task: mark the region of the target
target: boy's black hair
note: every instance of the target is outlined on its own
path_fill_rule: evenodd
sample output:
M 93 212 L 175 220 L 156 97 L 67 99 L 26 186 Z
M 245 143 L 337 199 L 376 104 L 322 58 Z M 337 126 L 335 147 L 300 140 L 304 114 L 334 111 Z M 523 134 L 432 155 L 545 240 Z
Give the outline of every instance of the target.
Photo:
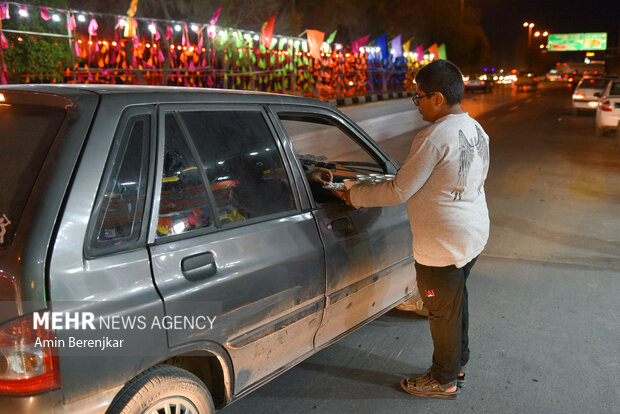
M 436 92 L 441 92 L 446 99 L 449 105 L 459 104 L 463 98 L 464 88 L 463 76 L 458 67 L 448 60 L 436 60 L 421 68 L 418 72 L 415 78 L 416 82 L 425 93 Z

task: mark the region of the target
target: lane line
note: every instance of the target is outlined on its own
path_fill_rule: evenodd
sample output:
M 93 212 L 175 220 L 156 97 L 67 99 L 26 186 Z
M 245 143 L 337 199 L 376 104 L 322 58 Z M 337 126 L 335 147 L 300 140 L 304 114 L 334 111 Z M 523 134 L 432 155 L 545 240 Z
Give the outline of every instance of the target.
M 513 111 L 519 108 L 519 106 L 513 106 L 515 107 L 511 107 L 510 110 L 511 111 Z

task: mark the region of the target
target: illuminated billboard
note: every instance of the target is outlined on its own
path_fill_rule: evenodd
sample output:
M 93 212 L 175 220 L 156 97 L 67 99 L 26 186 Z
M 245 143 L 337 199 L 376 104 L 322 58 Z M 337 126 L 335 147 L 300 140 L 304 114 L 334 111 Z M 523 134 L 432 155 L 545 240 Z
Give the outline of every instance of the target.
M 606 50 L 607 42 L 607 33 L 571 33 L 569 34 L 549 34 L 547 50 L 550 51 L 576 51 L 599 50 Z

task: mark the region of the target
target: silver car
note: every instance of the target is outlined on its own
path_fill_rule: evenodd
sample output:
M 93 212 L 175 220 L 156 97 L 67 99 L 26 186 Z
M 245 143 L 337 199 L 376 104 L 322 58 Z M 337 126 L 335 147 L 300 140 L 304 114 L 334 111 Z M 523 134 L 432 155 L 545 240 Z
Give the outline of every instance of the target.
M 597 77 L 585 76 L 579 83 L 575 89 L 572 96 L 572 109 L 573 115 L 577 115 L 581 111 L 586 111 L 595 112 L 598 106 L 598 101 L 611 78 L 601 77 Z
M 404 206 L 352 209 L 310 178 L 316 168 L 331 168 L 336 184 L 360 174 L 396 174 L 397 166 L 361 129 L 330 104 L 303 98 L 259 93 L 156 87 L 81 85 L 13 85 L 0 88 L 0 127 L 3 133 L 0 154 L 0 316 L 0 406 L 5 413 L 122 413 L 163 412 L 208 413 L 238 399 L 410 297 L 415 285 L 410 229 Z

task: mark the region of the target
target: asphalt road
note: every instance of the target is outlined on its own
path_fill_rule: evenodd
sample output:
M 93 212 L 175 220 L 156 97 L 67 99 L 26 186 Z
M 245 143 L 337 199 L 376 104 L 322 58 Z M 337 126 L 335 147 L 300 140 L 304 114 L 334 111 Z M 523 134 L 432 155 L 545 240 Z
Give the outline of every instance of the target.
M 423 373 L 430 366 L 432 346 L 427 320 L 414 314 L 394 310 L 295 367 L 268 384 L 223 410 L 223 414 L 276 412 L 287 413 L 399 413 L 427 412 L 440 413 L 464 412 L 481 413 L 617 413 L 620 406 L 620 153 L 614 136 L 595 138 L 593 116 L 570 116 L 570 92 L 563 88 L 541 88 L 538 92 L 518 93 L 506 89 L 490 95 L 467 96 L 464 107 L 477 117 L 491 138 L 491 166 L 486 186 L 491 218 L 491 234 L 488 247 L 476 264 L 469 279 L 472 358 L 468 365 L 467 384 L 456 401 L 415 398 L 399 390 L 400 378 Z M 363 125 L 394 124 L 394 130 L 383 135 L 379 142 L 397 162 L 405 158 L 414 130 L 422 126 L 408 99 L 346 108 L 344 112 Z M 411 127 L 410 132 L 400 132 L 408 121 Z

